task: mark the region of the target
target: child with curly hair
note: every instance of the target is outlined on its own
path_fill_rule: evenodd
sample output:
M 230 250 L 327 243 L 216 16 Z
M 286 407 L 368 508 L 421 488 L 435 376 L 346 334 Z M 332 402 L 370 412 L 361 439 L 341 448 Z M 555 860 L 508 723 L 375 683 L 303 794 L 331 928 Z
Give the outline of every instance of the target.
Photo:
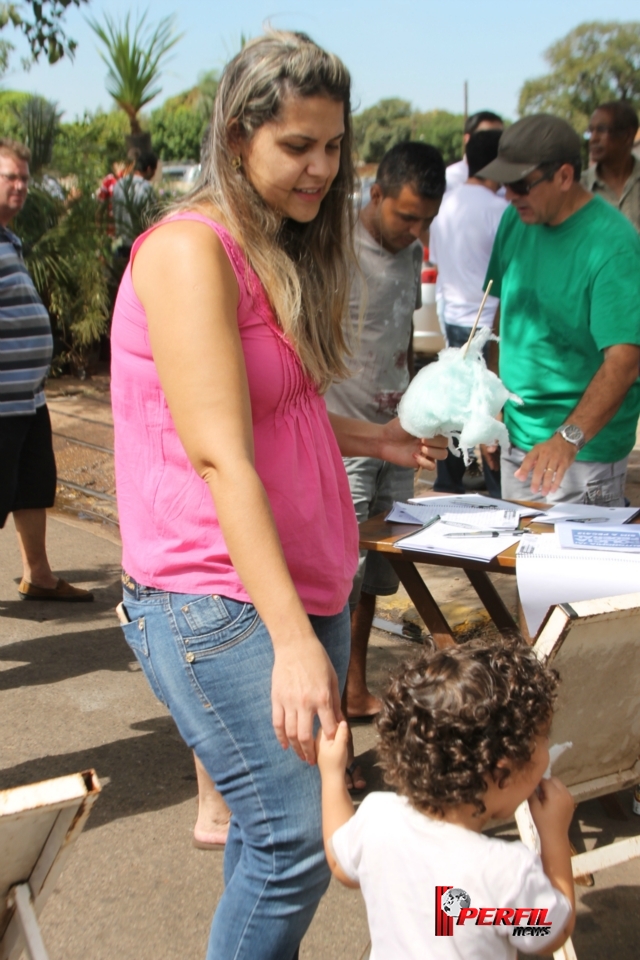
M 318 735 L 318 760 L 322 781 L 323 833 L 327 858 L 333 874 L 345 885 L 363 889 L 372 941 L 371 960 L 442 960 L 461 957 L 477 960 L 514 960 L 516 952 L 549 955 L 563 944 L 573 930 L 575 907 L 568 831 L 575 805 L 570 793 L 557 778 L 542 779 L 549 763 L 548 742 L 557 682 L 557 674 L 541 664 L 528 646 L 475 641 L 431 653 L 404 667 L 392 682 L 378 719 L 379 751 L 387 782 L 396 792 L 370 793 L 355 813 L 344 779 L 348 727 L 341 722 L 334 740 Z M 488 821 L 509 818 L 526 798 L 541 839 L 540 857 L 519 842 L 509 842 L 481 833 Z

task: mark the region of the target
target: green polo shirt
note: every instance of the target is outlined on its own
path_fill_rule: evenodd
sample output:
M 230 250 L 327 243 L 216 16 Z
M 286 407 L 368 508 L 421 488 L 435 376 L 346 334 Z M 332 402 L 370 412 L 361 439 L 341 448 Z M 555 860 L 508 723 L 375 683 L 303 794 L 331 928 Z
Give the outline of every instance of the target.
M 512 444 L 526 451 L 549 438 L 574 410 L 604 359 L 603 349 L 618 344 L 640 345 L 640 238 L 625 217 L 597 195 L 559 226 L 523 224 L 513 206 L 506 210 L 497 233 L 485 281 L 494 279 L 492 293 L 500 297 L 500 376 L 506 387 L 525 401 L 521 407 L 508 400 L 503 415 Z M 640 412 L 640 380 L 636 380 L 616 414 L 578 455 L 578 461 L 615 462 L 627 456 L 635 444 L 637 422 Z

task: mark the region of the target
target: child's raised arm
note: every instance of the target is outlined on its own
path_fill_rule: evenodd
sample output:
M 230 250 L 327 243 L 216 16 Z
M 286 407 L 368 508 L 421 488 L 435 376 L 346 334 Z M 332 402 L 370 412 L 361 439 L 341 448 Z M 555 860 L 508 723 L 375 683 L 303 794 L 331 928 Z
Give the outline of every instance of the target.
M 360 885 L 347 876 L 338 863 L 334 854 L 331 839 L 338 828 L 354 816 L 355 810 L 347 789 L 345 779 L 348 751 L 348 724 L 343 720 L 339 725 L 333 740 L 327 739 L 322 729 L 318 733 L 316 744 L 317 759 L 322 783 L 322 828 L 326 857 L 333 875 L 346 886 L 356 888 Z
M 541 857 L 544 871 L 553 887 L 565 895 L 572 905 L 572 913 L 560 935 L 556 938 L 541 951 L 545 955 L 549 955 L 560 948 L 573 931 L 575 924 L 575 900 L 570 847 L 568 833 L 575 807 L 574 801 L 570 793 L 557 777 L 541 780 L 538 791 L 529 798 L 530 811 L 540 837 L 541 845 Z

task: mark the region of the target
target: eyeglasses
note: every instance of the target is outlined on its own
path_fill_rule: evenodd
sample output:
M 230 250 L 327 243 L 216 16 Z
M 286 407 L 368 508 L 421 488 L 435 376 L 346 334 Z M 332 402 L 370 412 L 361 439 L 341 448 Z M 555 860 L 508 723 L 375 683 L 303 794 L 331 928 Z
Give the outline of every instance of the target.
M 18 182 L 25 186 L 29 186 L 31 179 L 29 175 L 25 176 L 14 174 L 9 174 L 0 172 L 0 176 L 9 183 L 13 184 Z
M 523 179 L 518 180 L 511 183 L 504 184 L 510 191 L 519 196 L 527 196 L 533 188 L 546 181 L 553 179 L 558 168 L 555 166 L 549 170 L 536 180 L 532 181 L 527 181 Z
M 589 139 L 595 133 L 602 135 L 608 135 L 618 132 L 618 128 L 605 124 L 598 124 L 596 125 L 590 125 L 584 135 L 585 139 Z

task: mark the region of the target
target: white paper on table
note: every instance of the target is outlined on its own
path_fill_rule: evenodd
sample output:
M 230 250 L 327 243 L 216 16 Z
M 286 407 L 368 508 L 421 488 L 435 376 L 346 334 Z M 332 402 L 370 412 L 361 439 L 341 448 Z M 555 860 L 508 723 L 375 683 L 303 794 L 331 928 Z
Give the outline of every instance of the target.
M 402 549 L 412 550 L 429 553 L 434 553 L 489 562 L 493 558 L 519 541 L 519 537 L 510 536 L 507 532 L 497 537 L 451 537 L 446 535 L 455 532 L 453 528 L 439 522 L 400 540 L 393 544 Z
M 407 502 L 394 502 L 392 509 L 385 519 L 389 521 L 404 523 L 425 523 L 437 516 L 440 516 L 443 511 L 459 514 L 484 514 L 489 510 L 493 515 L 497 508 L 493 505 L 476 504 L 475 501 L 469 502 L 463 497 L 433 497 L 417 499 L 412 499 Z
M 430 498 L 426 501 L 420 503 L 396 501 L 385 519 L 391 522 L 413 524 L 424 524 L 436 517 L 443 519 L 448 518 L 450 523 L 458 520 L 471 528 L 516 529 L 522 515 L 521 509 L 516 505 L 510 505 L 509 510 L 502 510 L 492 506 L 488 508 L 478 506 L 474 503 L 459 503 L 453 498 Z
M 516 571 L 518 590 L 529 632 L 532 637 L 536 635 L 549 608 L 553 605 L 620 595 L 640 590 L 640 554 L 582 549 L 571 550 L 561 547 L 557 530 L 549 534 L 529 535 L 521 540 L 516 557 Z
M 470 530 L 475 529 L 488 529 L 500 531 L 513 531 L 517 529 L 520 519 L 520 512 L 514 508 L 509 510 L 473 511 L 466 511 L 462 514 L 458 512 L 442 513 L 439 518 L 443 524 L 451 527 L 451 532 L 463 532 L 465 528 Z
M 640 512 L 638 507 L 613 507 L 593 506 L 588 504 L 568 503 L 560 503 L 553 506 L 538 517 L 536 522 L 552 524 L 558 522 L 587 520 L 592 519 L 602 524 L 611 523 L 617 525 L 628 523 L 632 519 Z
M 562 522 L 558 524 L 556 530 L 560 544 L 564 549 L 582 549 L 608 551 L 640 552 L 640 525 L 622 525 Z
M 409 498 L 408 504 L 420 504 L 435 503 L 439 505 L 437 513 L 461 509 L 489 509 L 494 508 L 506 510 L 517 509 L 521 517 L 536 516 L 544 512 L 536 508 L 522 506 L 513 502 L 484 496 L 479 494 L 463 494 L 450 496 Z

